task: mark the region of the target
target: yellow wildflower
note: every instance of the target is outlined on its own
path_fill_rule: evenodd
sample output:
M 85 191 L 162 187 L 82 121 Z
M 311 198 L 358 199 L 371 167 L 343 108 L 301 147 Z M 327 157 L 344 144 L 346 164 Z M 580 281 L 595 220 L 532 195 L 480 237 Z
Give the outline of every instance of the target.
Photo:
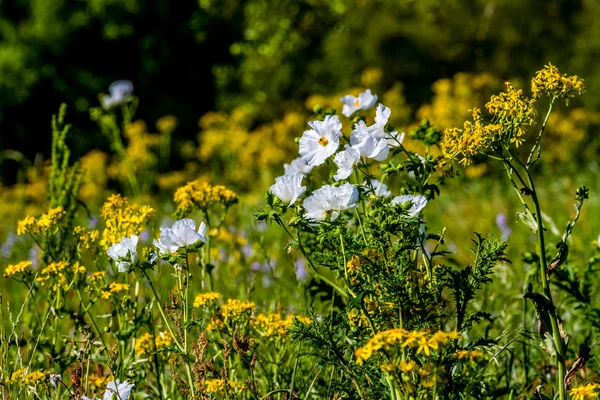
M 417 354 L 422 352 L 429 357 L 432 351 L 437 351 L 440 345 L 445 344 L 450 337 L 455 337 L 455 333 L 450 333 L 438 332 L 430 336 L 424 331 L 409 331 L 402 329 L 392 329 L 390 330 L 382 331 L 373 336 L 364 346 L 356 350 L 355 355 L 360 366 L 365 361 L 370 358 L 373 353 L 378 351 L 383 348 L 387 348 L 396 345 L 403 347 L 417 347 Z
M 89 250 L 94 247 L 95 243 L 99 240 L 100 234 L 99 230 L 93 230 L 89 231 L 85 228 L 81 226 L 76 226 L 73 231 L 73 234 L 77 239 L 82 250 Z
M 405 374 L 409 374 L 414 368 L 416 364 L 413 360 L 407 361 L 402 360 L 400 363 L 399 367 L 400 371 L 404 373 Z
M 552 98 L 563 98 L 568 105 L 569 99 L 576 94 L 580 95 L 585 93 L 586 89 L 583 80 L 576 75 L 572 76 L 567 76 L 567 74 L 561 74 L 555 66 L 550 63 L 535 74 L 531 82 L 531 89 L 534 99 L 541 97 L 544 94 Z
M 600 384 L 592 383 L 586 385 L 571 389 L 570 392 L 571 396 L 573 396 L 573 400 L 577 400 L 598 399 L 598 389 L 600 388 Z
M 49 372 L 44 370 L 28 372 L 25 368 L 16 371 L 12 373 L 9 382 L 16 384 L 23 384 L 29 386 L 36 386 L 44 381 Z
M 152 354 L 155 350 L 159 350 L 165 347 L 169 346 L 173 343 L 172 336 L 168 333 L 163 332 L 159 332 L 159 333 L 154 340 L 154 345 L 152 342 L 153 337 L 151 333 L 147 333 L 136 339 L 135 350 L 137 355 L 140 356 Z
M 7 266 L 4 273 L 4 277 L 7 277 L 15 275 L 26 271 L 28 267 L 32 265 L 32 261 L 26 260 L 28 261 L 22 261 L 16 264 Z
M 17 234 L 21 235 L 26 233 L 35 234 L 41 233 L 49 231 L 51 233 L 56 232 L 60 224 L 64 221 L 66 214 L 62 207 L 57 207 L 49 210 L 46 214 L 42 214 L 38 219 L 28 216 L 18 222 L 17 230 Z
M 461 349 L 460 351 L 459 349 L 455 355 L 455 358 L 461 360 L 467 359 L 471 361 L 473 361 L 478 358 L 482 358 L 483 357 L 483 353 L 481 351 L 477 350 L 471 350 Z
M 293 325 L 293 321 L 297 320 L 302 323 L 310 323 L 310 318 L 296 316 L 292 314 L 288 315 L 285 319 L 278 313 L 270 313 L 268 314 L 259 314 L 252 318 L 251 323 L 252 326 L 268 339 L 281 339 L 285 337 L 289 328 Z
M 171 115 L 166 115 L 168 116 L 161 117 L 156 123 L 156 127 L 160 133 L 170 133 L 176 129 L 178 123 L 177 118 Z
M 247 321 L 252 313 L 256 307 L 255 303 L 247 301 L 242 301 L 235 299 L 230 299 L 220 308 L 220 313 L 223 319 L 223 322 L 227 325 L 232 323 L 243 322 Z
M 104 229 L 100 243 L 103 249 L 107 249 L 113 244 L 117 243 L 124 237 L 128 237 L 133 234 L 137 235 L 144 230 L 144 225 L 155 215 L 155 210 L 148 206 L 141 206 L 129 203 L 127 199 L 118 194 L 109 197 L 105 202 L 101 210 L 101 214 L 105 221 L 106 228 Z
M 224 396 L 225 394 L 226 384 L 224 379 L 208 379 L 205 381 L 206 391 L 209 393 L 219 396 Z M 230 390 L 238 391 L 242 391 L 244 389 L 244 385 L 239 383 L 227 380 L 227 383 Z
M 217 185 L 213 186 L 204 180 L 200 179 L 189 182 L 175 191 L 174 202 L 178 205 L 175 214 L 179 219 L 187 216 L 195 209 L 205 211 L 218 204 L 222 204 L 226 208 L 238 202 L 238 196 L 232 191 L 221 185 Z
M 442 143 L 442 150 L 446 158 L 451 159 L 462 156 L 460 162 L 464 165 L 470 164 L 474 156 L 483 153 L 490 148 L 495 141 L 500 138 L 503 129 L 501 125 L 495 124 L 485 124 L 481 117 L 481 110 L 477 108 L 473 110 L 473 122 L 469 121 L 465 121 L 462 129 L 458 128 L 449 128 L 444 131 L 444 139 Z
M 208 292 L 206 293 L 202 293 L 197 295 L 194 301 L 194 307 L 201 307 L 211 303 L 217 300 L 218 299 L 222 298 L 222 295 L 218 293 L 214 292 Z
M 93 386 L 97 388 L 104 388 L 109 380 L 109 376 L 103 377 L 104 376 L 93 375 L 89 375 L 87 379 L 90 386 Z

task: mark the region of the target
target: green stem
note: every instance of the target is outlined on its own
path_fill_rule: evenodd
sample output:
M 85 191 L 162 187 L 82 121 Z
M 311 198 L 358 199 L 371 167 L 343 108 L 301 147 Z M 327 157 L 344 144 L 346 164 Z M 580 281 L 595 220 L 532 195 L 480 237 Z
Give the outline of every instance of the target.
M 184 353 L 184 348 L 179 342 L 164 312 L 161 305 L 163 304 L 153 284 L 146 271 L 147 270 L 142 271 L 147 280 L 152 291 L 158 306 L 159 311 L 163 320 L 173 339 L 176 345 L 181 352 Z
M 189 355 L 188 325 L 190 317 L 189 312 L 189 306 L 190 302 L 189 299 L 190 277 L 190 271 L 188 253 L 186 249 L 185 257 L 186 265 L 186 273 L 184 305 L 184 325 L 183 329 L 184 337 L 184 343 L 186 367 L 192 398 L 195 398 L 195 387 Z

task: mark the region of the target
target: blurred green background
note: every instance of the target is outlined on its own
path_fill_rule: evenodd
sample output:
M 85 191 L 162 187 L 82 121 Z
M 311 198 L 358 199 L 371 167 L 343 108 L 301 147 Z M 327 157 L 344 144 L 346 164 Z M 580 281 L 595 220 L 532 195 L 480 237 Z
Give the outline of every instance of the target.
M 503 0 L 400 0 L 201 0 L 195 1 L 139 0 L 0 0 L 0 149 L 17 149 L 31 159 L 37 152 L 49 153 L 49 120 L 61 102 L 67 102 L 75 129 L 74 151 L 79 156 L 93 148 L 106 148 L 108 144 L 90 120 L 87 108 L 98 105 L 98 93 L 106 92 L 109 84 L 116 79 L 131 79 L 141 103 L 137 117 L 150 120 L 169 114 L 178 117 L 180 127 L 174 143 L 196 137 L 199 117 L 210 109 L 225 109 L 251 103 L 258 109 L 258 122 L 275 118 L 297 101 L 315 93 L 337 93 L 360 83 L 361 71 L 375 67 L 384 71 L 382 87 L 389 87 L 395 82 L 403 82 L 407 104 L 418 106 L 432 98 L 431 83 L 459 72 L 486 72 L 502 78 L 527 78 L 549 61 L 564 71 L 585 77 L 589 94 L 581 99 L 588 109 L 598 109 L 600 82 L 600 2 L 595 0 Z M 3 161 L 1 174 L 5 182 L 14 180 L 14 165 Z

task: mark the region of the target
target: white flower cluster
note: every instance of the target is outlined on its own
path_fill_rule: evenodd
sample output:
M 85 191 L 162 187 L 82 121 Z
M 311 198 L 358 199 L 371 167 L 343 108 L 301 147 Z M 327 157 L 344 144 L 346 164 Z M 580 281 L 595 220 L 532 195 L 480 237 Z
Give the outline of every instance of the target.
M 402 144 L 405 133 L 389 132 L 385 129 L 392 111 L 380 103 L 376 110 L 374 124 L 369 126 L 362 120 L 356 123 L 343 150 L 339 152 L 340 140 L 343 136 L 341 123 L 337 115 L 327 115 L 323 121 L 309 121 L 310 130 L 305 131 L 299 141 L 299 153 L 300 157 L 285 165 L 285 174 L 277 178 L 269 191 L 289 206 L 293 205 L 306 190 L 306 186 L 302 186 L 302 179 L 311 172 L 312 168 L 324 164 L 326 160 L 335 154 L 333 161 L 338 168 L 333 178 L 336 182 L 348 179 L 363 159 L 372 159 L 376 161 L 384 161 L 389 155 L 391 149 Z M 342 210 L 357 208 L 358 188 L 348 182 L 339 186 L 327 185 L 315 191 L 302 202 L 306 212 L 303 216 L 312 221 L 335 220 Z M 365 110 L 374 106 L 378 97 L 367 90 L 356 97 L 348 95 L 341 98 L 343 105 L 342 114 L 349 117 L 359 110 Z M 411 206 L 407 213 L 409 217 L 416 217 L 428 201 L 422 196 L 410 196 L 404 195 L 392 199 L 392 204 L 411 202 Z M 372 179 L 371 184 L 374 195 L 381 197 L 391 197 L 391 193 L 385 184 Z
M 199 227 L 198 231 L 196 231 L 196 224 L 194 220 L 187 218 L 175 222 L 171 228 L 165 227 L 159 228 L 161 233 L 159 239 L 154 239 L 153 243 L 159 250 L 160 254 L 164 255 L 173 254 L 179 251 L 195 245 L 199 242 L 206 243 L 208 238 L 206 236 L 207 228 L 203 221 Z M 132 236 L 122 238 L 120 242 L 113 245 L 107 250 L 107 254 L 117 265 L 118 272 L 126 272 L 137 263 L 138 259 L 137 247 L 138 239 L 138 235 L 130 235 Z

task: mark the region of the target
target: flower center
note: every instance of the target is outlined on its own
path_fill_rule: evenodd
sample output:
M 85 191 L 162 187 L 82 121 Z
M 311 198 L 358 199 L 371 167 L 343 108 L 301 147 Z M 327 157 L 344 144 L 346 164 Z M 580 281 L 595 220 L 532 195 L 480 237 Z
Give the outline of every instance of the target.
M 318 143 L 320 143 L 318 144 L 324 147 L 328 145 L 329 142 L 327 138 L 323 136 L 319 139 Z
M 358 109 L 359 105 L 359 101 L 357 99 L 354 104 L 356 108 L 357 107 Z

